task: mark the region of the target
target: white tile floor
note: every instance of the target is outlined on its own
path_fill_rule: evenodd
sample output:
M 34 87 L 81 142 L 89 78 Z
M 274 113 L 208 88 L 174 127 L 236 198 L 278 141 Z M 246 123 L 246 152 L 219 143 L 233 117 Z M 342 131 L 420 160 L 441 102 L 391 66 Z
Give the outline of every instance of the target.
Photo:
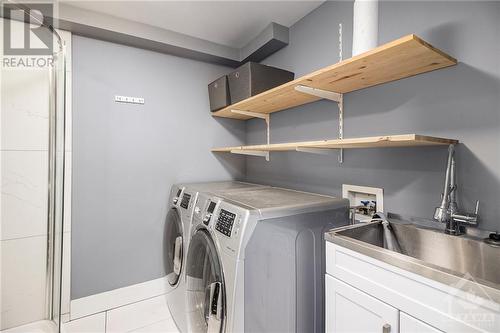
M 111 332 L 115 333 L 124 332 L 130 332 L 143 327 L 162 321 L 172 319 L 166 303 L 166 299 L 163 295 L 158 297 L 152 298 L 108 311 L 106 317 L 106 332 Z
M 179 333 L 174 321 L 166 305 L 164 295 L 139 302 L 74 320 L 63 324 L 61 331 L 63 333 L 104 333 L 108 332 L 123 333 Z M 54 333 L 58 330 L 54 322 L 44 320 L 2 331 L 2 333 Z
M 63 333 L 109 333 L 123 333 L 127 332 L 148 333 L 178 333 L 178 330 L 167 306 L 165 296 L 163 295 L 127 305 L 103 312 L 71 321 L 63 325 Z
M 24 325 L 1 331 L 3 333 L 54 333 L 57 331 L 57 327 L 55 323 L 51 321 L 45 320 L 41 321 L 39 321 Z
M 102 312 L 91 316 L 86 317 L 73 321 L 71 321 L 62 325 L 61 333 L 74 333 L 93 332 L 91 333 L 105 332 L 106 322 L 106 313 Z
M 172 333 L 177 333 L 179 332 L 172 318 L 165 320 L 146 326 L 133 331 L 133 332 L 140 333 L 155 333 L 159 332 Z

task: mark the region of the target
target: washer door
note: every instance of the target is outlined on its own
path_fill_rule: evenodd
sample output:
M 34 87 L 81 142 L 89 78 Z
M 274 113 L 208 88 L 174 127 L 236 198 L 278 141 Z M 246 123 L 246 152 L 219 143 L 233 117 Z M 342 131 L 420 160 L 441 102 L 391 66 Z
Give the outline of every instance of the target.
M 170 285 L 174 286 L 178 283 L 183 263 L 183 258 L 184 254 L 183 247 L 183 230 L 181 218 L 178 210 L 174 207 L 172 207 L 167 214 L 165 232 L 165 240 L 166 254 L 165 263 L 167 278 Z
M 188 253 L 186 271 L 186 287 L 188 327 L 188 332 L 222 332 L 224 325 L 226 311 L 225 306 L 225 291 L 222 268 L 212 237 L 206 229 L 200 229 L 191 237 Z

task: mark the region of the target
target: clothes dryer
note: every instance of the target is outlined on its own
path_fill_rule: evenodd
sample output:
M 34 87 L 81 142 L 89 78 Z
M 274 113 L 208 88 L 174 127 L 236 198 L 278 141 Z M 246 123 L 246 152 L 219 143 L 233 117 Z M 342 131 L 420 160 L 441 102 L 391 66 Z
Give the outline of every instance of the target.
M 197 202 L 198 212 L 193 215 L 191 238 L 186 259 L 186 308 L 187 330 L 191 332 L 324 332 L 323 288 L 324 282 L 324 249 L 323 234 L 328 229 L 348 224 L 348 201 L 327 196 L 278 188 L 262 188 L 252 190 L 213 195 L 201 193 Z

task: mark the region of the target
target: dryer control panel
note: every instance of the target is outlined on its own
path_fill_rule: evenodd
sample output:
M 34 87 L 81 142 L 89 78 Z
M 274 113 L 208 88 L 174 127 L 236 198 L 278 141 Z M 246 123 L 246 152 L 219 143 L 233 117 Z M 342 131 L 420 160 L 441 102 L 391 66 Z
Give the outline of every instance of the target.
M 219 214 L 215 227 L 216 230 L 229 237 L 231 237 L 231 234 L 234 223 L 235 222 L 236 214 L 230 212 L 224 209 L 221 209 L 219 213 Z
M 173 205 L 176 205 L 177 204 L 183 190 L 183 188 L 178 188 L 177 192 L 175 196 L 172 200 Z
M 188 209 L 191 198 L 191 194 L 185 193 L 184 193 L 181 201 L 180 206 L 185 209 Z
M 179 205 L 182 209 L 180 210 L 181 214 L 185 217 L 185 221 L 189 221 L 189 225 L 192 222 L 190 222 L 192 218 L 195 205 L 198 199 L 198 192 L 194 190 L 189 188 L 185 188 L 182 193 L 181 198 L 178 200 L 180 201 Z

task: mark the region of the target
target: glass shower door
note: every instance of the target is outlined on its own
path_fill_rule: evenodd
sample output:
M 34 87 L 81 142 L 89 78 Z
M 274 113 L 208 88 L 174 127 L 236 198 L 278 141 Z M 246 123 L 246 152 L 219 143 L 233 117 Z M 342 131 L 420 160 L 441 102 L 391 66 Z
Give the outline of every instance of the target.
M 28 66 L 26 62 L 15 62 L 24 57 L 5 55 L 5 39 L 0 40 L 2 61 L 0 65 L 0 149 L 1 203 L 0 240 L 1 244 L 0 255 L 0 330 L 27 325 L 19 331 L 59 332 L 61 301 L 61 286 L 63 230 L 64 159 L 65 67 L 64 50 L 54 32 L 54 54 L 51 65 L 39 66 Z M 0 19 L 0 38 L 4 37 L 4 27 L 9 24 L 11 42 L 16 40 L 26 29 L 27 24 L 12 20 Z
M 49 126 L 49 200 L 48 213 L 49 229 L 48 256 L 52 262 L 48 267 L 50 275 L 48 289 L 48 294 L 50 298 L 47 303 L 49 307 L 48 312 L 48 318 L 54 320 L 60 332 L 61 322 L 62 286 L 64 227 L 64 211 L 65 145 L 65 106 L 66 66 L 64 45 L 60 50 L 53 55 L 54 62 L 51 68 L 50 77 L 51 86 Z

